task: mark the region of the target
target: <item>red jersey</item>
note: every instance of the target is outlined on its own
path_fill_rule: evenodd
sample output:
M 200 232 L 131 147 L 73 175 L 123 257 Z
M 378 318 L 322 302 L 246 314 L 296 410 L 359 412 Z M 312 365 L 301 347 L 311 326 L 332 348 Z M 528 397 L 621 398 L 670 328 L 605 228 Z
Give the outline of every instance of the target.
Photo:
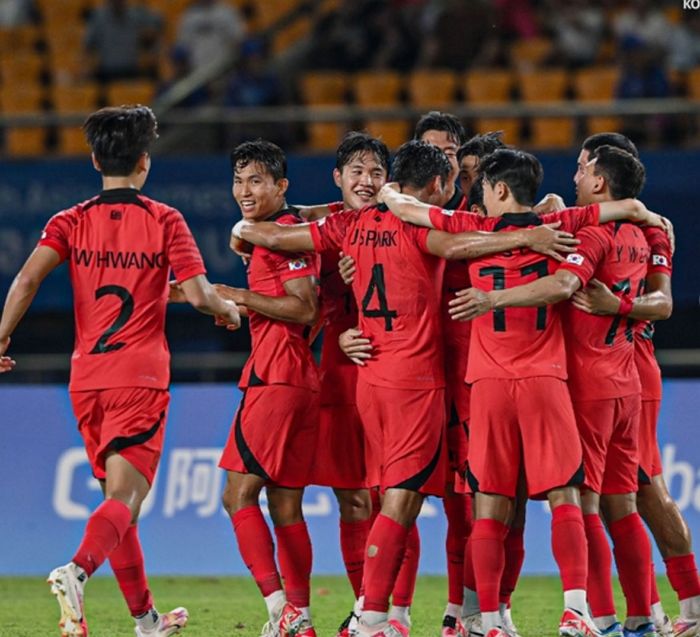
M 440 310 L 440 299 L 445 261 L 430 254 L 427 248 L 428 230 L 405 224 L 383 206 L 370 206 L 357 211 L 347 211 L 326 217 L 310 226 L 316 251 L 341 250 L 355 260 L 357 270 L 352 288 L 359 310 L 359 324 L 364 336 L 370 339 L 373 346 L 373 357 L 357 371 L 366 383 L 398 389 L 431 389 L 444 387 L 443 343 Z
M 551 376 L 566 379 L 566 359 L 559 306 L 546 307 L 512 307 L 491 311 L 473 320 L 466 380 L 469 384 L 484 378 L 506 378 L 515 379 L 539 376 Z M 599 207 L 595 205 L 582 208 L 574 208 L 539 216 L 534 213 L 512 213 L 497 217 L 485 217 L 471 213 L 457 213 L 436 208 L 430 210 L 431 223 L 437 228 L 450 232 L 489 231 L 508 231 L 561 221 L 560 230 L 575 233 L 585 225 L 597 225 L 599 216 Z M 525 284 L 553 273 L 557 265 L 555 261 L 528 249 L 518 249 L 476 259 L 470 262 L 469 270 L 472 287 L 486 291 L 506 289 Z
M 321 380 L 321 405 L 355 405 L 357 378 L 357 367 L 340 349 L 338 339 L 341 333 L 357 325 L 358 317 L 357 308 L 351 287 L 343 282 L 338 269 L 340 257 L 339 250 L 324 251 L 321 256 L 321 291 L 320 295 L 323 324 L 323 341 L 320 366 Z
M 65 260 L 69 260 L 69 274 L 73 288 L 76 335 L 71 367 L 70 391 L 79 391 L 126 387 L 168 388 L 170 355 L 164 331 L 166 307 L 169 293 L 170 268 L 179 282 L 205 273 L 203 261 L 186 222 L 179 211 L 144 196 L 132 188 L 104 190 L 100 195 L 53 216 L 44 229 L 39 244 L 53 248 Z
M 634 319 L 618 316 L 597 316 L 578 310 L 570 303 L 565 303 L 565 329 L 570 392 L 575 401 L 618 398 L 640 393 L 639 377 L 634 360 Z M 640 228 L 632 223 L 615 222 L 584 229 L 576 235 L 581 241 L 576 253 L 570 254 L 560 267 L 575 274 L 584 286 L 593 278 L 600 280 L 618 295 L 626 294 L 639 296 L 643 289 L 649 254 L 648 245 Z
M 660 400 L 662 395 L 661 373 L 654 354 L 653 336 L 655 327 L 651 321 L 640 321 L 635 330 L 635 361 L 640 378 L 642 398 L 644 400 Z M 667 274 L 670 278 L 672 271 L 672 253 L 668 235 L 661 229 L 653 227 L 644 227 L 643 231 L 649 247 L 650 255 L 647 270 L 647 276 L 656 273 Z
M 282 384 L 319 391 L 318 371 L 308 341 L 308 329 L 305 325 L 271 318 L 253 311 L 249 311 L 249 318 L 251 337 L 251 353 L 244 367 L 239 384 L 241 389 L 257 385 Z M 297 278 L 318 276 L 318 255 L 306 253 L 277 253 L 263 247 L 255 246 L 247 268 L 248 286 L 251 291 L 270 297 L 281 297 L 286 295 L 284 283 Z M 295 209 L 287 208 L 266 219 L 282 225 L 293 225 L 302 222 Z

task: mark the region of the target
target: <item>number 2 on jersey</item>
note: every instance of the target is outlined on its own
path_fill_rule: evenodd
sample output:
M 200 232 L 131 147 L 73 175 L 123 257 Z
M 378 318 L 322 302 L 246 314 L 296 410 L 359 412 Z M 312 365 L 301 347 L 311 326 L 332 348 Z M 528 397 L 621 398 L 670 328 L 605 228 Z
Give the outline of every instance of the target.
M 109 295 L 115 295 L 121 300 L 122 304 L 118 315 L 112 324 L 100 337 L 89 354 L 101 354 L 118 350 L 127 344 L 123 342 L 119 342 L 108 344 L 108 339 L 124 326 L 131 316 L 134 309 L 134 302 L 133 297 L 127 289 L 121 286 L 115 285 L 107 285 L 97 289 L 95 293 L 95 299 L 98 300 L 104 296 Z
M 393 331 L 393 319 L 397 317 L 397 311 L 389 309 L 386 293 L 383 264 L 374 264 L 372 268 L 372 273 L 368 287 L 362 300 L 362 312 L 364 316 L 375 318 L 384 318 L 386 331 Z M 370 309 L 369 307 L 376 290 L 378 309 Z

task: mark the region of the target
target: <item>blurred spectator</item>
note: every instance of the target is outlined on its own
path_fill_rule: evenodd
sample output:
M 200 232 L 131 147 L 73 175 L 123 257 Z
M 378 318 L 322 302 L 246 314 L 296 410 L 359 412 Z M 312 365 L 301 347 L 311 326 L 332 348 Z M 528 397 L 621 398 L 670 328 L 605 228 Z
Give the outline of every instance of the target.
M 493 3 L 497 10 L 499 17 L 500 29 L 501 35 L 509 38 L 522 39 L 526 39 L 537 37 L 540 31 L 539 27 L 537 14 L 531 0 L 493 0 Z
M 167 71 L 167 77 L 157 86 L 156 96 L 162 95 L 168 91 L 175 85 L 190 74 L 192 70 L 189 60 L 189 55 L 187 51 L 181 47 L 175 46 L 172 50 L 169 57 L 169 67 Z M 204 105 L 209 102 L 210 96 L 206 87 L 199 87 L 177 104 L 177 108 L 191 108 Z
M 586 0 L 554 0 L 548 8 L 547 13 L 550 17 L 549 23 L 555 43 L 555 56 L 559 64 L 563 62 L 570 67 L 577 67 L 589 65 L 595 62 L 599 51 L 605 27 L 605 17 L 602 9 Z
M 195 0 L 181 16 L 176 40 L 178 46 L 182 47 L 188 52 L 191 65 L 194 70 L 220 59 L 229 57 L 236 52 L 245 35 L 246 27 L 243 19 L 235 8 L 220 0 Z
M 700 65 L 700 11 L 691 11 L 684 14 L 683 19 L 679 24 L 673 27 L 670 43 L 669 51 L 668 64 L 669 68 L 675 71 L 686 71 L 696 66 Z
M 622 62 L 620 79 L 617 91 L 618 98 L 656 98 L 667 97 L 670 91 L 667 77 L 653 47 L 649 47 L 643 42 L 629 35 L 621 43 L 621 58 Z
M 278 104 L 280 99 L 281 89 L 278 76 L 269 67 L 267 57 L 266 43 L 258 37 L 245 42 L 241 51 L 241 58 L 237 70 L 234 74 L 225 92 L 224 99 L 224 105 L 238 107 L 249 107 L 268 106 Z
M 34 8 L 32 0 L 0 0 L 0 27 L 15 27 L 31 23 L 34 17 Z
M 648 47 L 652 47 L 663 50 L 668 46 L 672 28 L 663 12 L 659 9 L 652 7 L 651 0 L 630 0 L 626 9 L 617 14 L 613 22 L 613 29 L 617 38 L 621 42 L 627 38 L 634 38 Z
M 390 69 L 405 72 L 410 70 L 415 66 L 420 50 L 420 43 L 418 34 L 412 27 L 411 12 L 399 6 L 392 6 L 388 4 L 368 18 L 371 30 L 382 34 L 381 38 L 374 44 L 375 48 L 370 63 L 372 67 Z M 412 9 L 416 10 L 420 7 L 414 5 Z
M 141 76 L 156 77 L 155 54 L 157 50 L 162 21 L 160 17 L 142 6 L 130 6 L 127 0 L 106 0 L 103 6 L 95 9 L 90 17 L 85 34 L 85 48 L 93 58 L 93 75 L 100 81 L 135 78 Z

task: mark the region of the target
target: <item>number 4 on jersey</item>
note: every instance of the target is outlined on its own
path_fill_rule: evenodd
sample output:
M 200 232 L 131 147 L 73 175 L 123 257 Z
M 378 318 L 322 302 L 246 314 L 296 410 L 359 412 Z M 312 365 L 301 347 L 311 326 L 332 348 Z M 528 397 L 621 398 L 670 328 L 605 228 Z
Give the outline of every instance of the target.
M 393 319 L 397 317 L 397 311 L 389 309 L 386 293 L 383 264 L 375 264 L 372 269 L 372 273 L 367 290 L 362 300 L 362 312 L 364 316 L 375 318 L 384 318 L 386 331 L 393 331 Z M 376 290 L 378 309 L 370 309 L 369 306 L 375 293 Z

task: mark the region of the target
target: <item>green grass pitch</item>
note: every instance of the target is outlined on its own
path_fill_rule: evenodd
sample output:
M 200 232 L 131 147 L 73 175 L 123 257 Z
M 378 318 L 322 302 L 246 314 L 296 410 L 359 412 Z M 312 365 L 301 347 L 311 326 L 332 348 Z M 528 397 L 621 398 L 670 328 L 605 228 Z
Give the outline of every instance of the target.
M 168 610 L 179 605 L 185 605 L 190 611 L 190 623 L 184 634 L 190 637 L 257 637 L 266 618 L 264 605 L 251 578 L 245 577 L 217 578 L 177 577 L 151 577 L 151 587 L 159 609 Z M 0 637 L 49 637 L 58 635 L 58 607 L 43 578 L 0 578 Z M 562 602 L 559 580 L 553 577 L 523 577 L 513 598 L 513 615 L 523 637 L 556 636 Z M 86 610 L 91 636 L 100 637 L 133 636 L 133 625 L 115 581 L 110 577 L 95 577 L 86 587 Z M 352 596 L 345 577 L 313 577 L 312 588 L 312 609 L 318 637 L 334 637 L 337 626 L 351 609 Z M 442 614 L 446 601 L 446 579 L 442 577 L 422 576 L 418 582 L 412 613 L 413 624 L 412 637 L 439 637 Z M 666 579 L 659 577 L 659 587 L 664 607 L 669 614 L 677 613 L 677 603 Z M 624 615 L 624 606 L 619 588 L 616 584 L 617 613 Z

